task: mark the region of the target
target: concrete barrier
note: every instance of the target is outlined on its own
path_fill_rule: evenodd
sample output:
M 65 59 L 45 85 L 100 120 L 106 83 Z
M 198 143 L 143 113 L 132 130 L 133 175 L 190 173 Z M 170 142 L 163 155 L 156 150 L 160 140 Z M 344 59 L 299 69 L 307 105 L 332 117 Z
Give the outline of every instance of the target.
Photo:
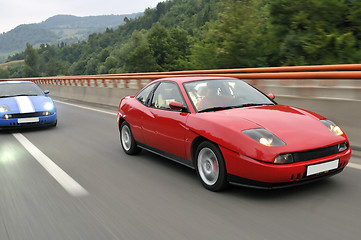
M 139 89 L 123 88 L 117 88 L 93 87 L 71 86 L 50 85 L 44 84 L 38 84 L 44 90 L 50 90 L 50 96 L 54 96 L 71 99 L 83 101 L 85 102 L 96 103 L 113 106 L 118 106 L 121 98 L 130 95 L 134 95 Z

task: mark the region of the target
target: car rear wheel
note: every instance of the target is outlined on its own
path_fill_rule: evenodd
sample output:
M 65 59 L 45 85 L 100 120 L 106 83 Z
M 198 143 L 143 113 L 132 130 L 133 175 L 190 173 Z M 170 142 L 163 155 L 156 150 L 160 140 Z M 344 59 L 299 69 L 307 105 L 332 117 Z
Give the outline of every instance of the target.
M 209 190 L 214 191 L 220 191 L 224 189 L 228 184 L 227 179 L 226 169 L 223 157 L 221 152 L 218 146 L 211 142 L 205 141 L 200 144 L 197 149 L 196 156 L 196 167 L 197 173 L 204 187 Z
M 141 149 L 137 146 L 131 131 L 129 124 L 125 121 L 124 121 L 121 126 L 120 137 L 121 146 L 126 154 L 133 155 L 139 153 Z

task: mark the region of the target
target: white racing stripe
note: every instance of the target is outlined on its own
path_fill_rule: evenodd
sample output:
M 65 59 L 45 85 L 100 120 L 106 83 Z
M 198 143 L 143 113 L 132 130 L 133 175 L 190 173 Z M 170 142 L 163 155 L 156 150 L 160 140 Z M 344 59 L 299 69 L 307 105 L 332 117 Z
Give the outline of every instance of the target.
M 84 196 L 89 194 L 85 189 L 58 166 L 35 146 L 26 138 L 22 134 L 18 133 L 14 133 L 13 135 L 24 147 L 49 173 L 68 193 L 76 197 Z
M 20 97 L 15 97 L 16 102 L 17 102 L 20 113 L 30 113 L 35 112 L 34 106 L 33 105 L 29 97 L 25 96 L 18 96 Z

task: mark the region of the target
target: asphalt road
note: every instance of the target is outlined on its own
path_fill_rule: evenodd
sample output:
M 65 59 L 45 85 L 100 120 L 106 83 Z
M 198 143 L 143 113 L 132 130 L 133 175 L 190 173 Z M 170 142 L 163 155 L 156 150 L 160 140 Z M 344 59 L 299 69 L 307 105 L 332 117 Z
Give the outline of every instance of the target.
M 116 124 L 116 109 L 97 106 L 86 106 L 103 111 L 96 111 L 62 103 L 57 100 L 58 116 L 58 127 L 49 129 L 0 133 L 0 240 L 105 240 L 126 239 L 135 240 L 156 239 L 235 239 L 239 240 L 342 239 L 361 239 L 361 168 L 361 158 L 353 156 L 351 160 L 352 167 L 347 167 L 341 174 L 312 184 L 286 189 L 270 191 L 233 187 L 221 193 L 214 193 L 204 189 L 192 169 L 144 151 L 136 156 L 126 156 L 119 145 L 119 136 Z

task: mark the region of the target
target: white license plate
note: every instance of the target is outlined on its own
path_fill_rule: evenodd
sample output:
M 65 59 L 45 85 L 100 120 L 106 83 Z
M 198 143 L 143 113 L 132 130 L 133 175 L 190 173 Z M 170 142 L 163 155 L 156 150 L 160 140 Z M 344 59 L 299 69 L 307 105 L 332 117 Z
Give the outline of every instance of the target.
M 34 123 L 39 122 L 39 118 L 37 117 L 33 118 L 24 118 L 18 119 L 18 123 Z
M 337 169 L 339 164 L 339 159 L 336 159 L 334 160 L 322 163 L 310 165 L 307 166 L 307 176 L 309 176 L 320 173 L 326 172 L 332 170 Z

